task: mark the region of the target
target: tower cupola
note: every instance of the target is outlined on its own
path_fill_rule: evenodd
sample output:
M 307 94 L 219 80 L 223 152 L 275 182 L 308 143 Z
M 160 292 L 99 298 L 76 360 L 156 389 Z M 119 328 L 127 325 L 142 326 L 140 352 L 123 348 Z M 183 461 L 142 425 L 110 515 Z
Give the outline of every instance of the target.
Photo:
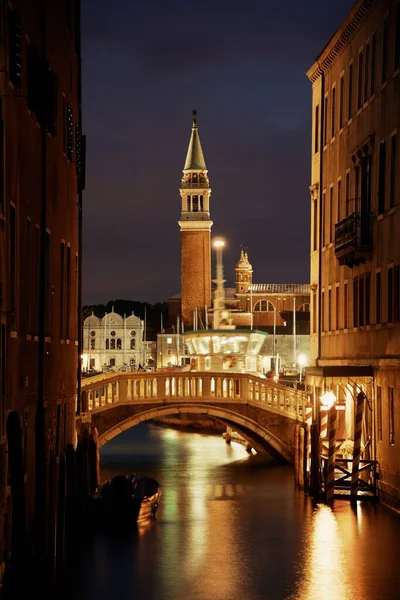
M 248 257 L 248 253 L 242 247 L 239 259 L 236 264 L 235 270 L 236 274 L 236 293 L 247 293 L 249 287 L 252 283 L 252 276 L 253 270 L 252 266 L 249 261 Z

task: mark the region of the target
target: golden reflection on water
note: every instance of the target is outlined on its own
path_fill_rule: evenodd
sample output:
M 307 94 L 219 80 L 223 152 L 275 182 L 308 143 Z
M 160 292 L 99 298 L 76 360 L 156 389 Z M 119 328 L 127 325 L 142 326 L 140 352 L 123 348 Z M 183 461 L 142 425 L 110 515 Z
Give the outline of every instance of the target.
M 318 505 L 311 518 L 311 523 L 307 524 L 308 533 L 304 541 L 304 553 L 302 557 L 302 565 L 298 590 L 290 599 L 295 600 L 314 600 L 326 598 L 334 598 L 339 600 L 351 598 L 354 588 L 349 581 L 348 563 L 351 558 L 351 551 L 346 546 L 345 540 L 334 511 L 331 507 L 324 505 Z

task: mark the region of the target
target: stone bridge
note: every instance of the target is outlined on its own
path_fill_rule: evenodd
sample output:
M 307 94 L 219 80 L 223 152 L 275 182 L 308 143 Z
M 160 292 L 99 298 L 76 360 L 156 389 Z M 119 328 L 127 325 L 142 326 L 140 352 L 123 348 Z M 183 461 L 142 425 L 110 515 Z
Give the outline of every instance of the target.
M 141 422 L 176 414 L 192 413 L 212 417 L 231 427 L 246 439 L 256 451 L 293 463 L 294 457 L 294 440 L 296 425 L 304 422 L 305 393 L 264 378 L 249 374 L 226 374 L 220 373 L 171 371 L 167 372 L 122 372 L 100 375 L 82 380 L 81 414 L 77 418 L 78 431 L 84 423 L 90 423 L 97 431 L 99 447 L 123 431 Z

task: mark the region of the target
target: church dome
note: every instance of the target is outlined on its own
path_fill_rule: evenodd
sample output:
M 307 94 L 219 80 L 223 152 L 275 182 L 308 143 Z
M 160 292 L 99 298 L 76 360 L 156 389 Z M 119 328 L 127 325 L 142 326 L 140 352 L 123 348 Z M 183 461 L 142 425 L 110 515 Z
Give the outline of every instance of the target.
M 96 328 L 100 327 L 101 322 L 100 318 L 99 318 L 92 313 L 92 314 L 85 319 L 83 323 L 83 324 L 85 327 Z

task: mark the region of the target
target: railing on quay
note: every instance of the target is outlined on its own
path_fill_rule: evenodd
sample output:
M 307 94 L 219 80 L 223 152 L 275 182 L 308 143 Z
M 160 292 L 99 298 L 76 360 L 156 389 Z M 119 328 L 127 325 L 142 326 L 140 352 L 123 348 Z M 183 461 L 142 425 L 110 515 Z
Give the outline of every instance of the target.
M 102 410 L 115 403 L 142 403 L 162 401 L 173 402 L 231 402 L 256 404 L 267 410 L 276 411 L 302 421 L 304 417 L 304 406 L 306 402 L 305 392 L 276 383 L 269 379 L 250 374 L 230 374 L 203 372 L 161 372 L 138 373 L 126 372 L 103 374 L 82 380 L 82 413 Z

